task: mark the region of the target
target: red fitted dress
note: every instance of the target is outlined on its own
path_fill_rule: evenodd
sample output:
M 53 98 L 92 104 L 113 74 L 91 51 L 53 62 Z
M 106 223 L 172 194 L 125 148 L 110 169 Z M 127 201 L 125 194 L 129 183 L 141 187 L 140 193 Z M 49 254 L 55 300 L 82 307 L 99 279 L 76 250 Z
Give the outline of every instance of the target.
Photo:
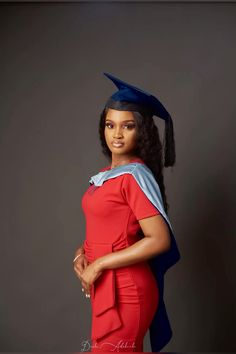
M 92 320 L 91 337 L 91 352 L 113 351 L 128 352 L 143 352 L 143 340 L 157 309 L 159 298 L 158 286 L 147 260 L 130 265 L 113 269 L 106 269 L 94 283 L 91 289 Z M 91 185 L 82 197 L 82 206 L 86 221 L 86 235 L 84 246 L 86 256 L 90 262 L 103 255 L 128 247 L 144 237 L 138 220 L 160 214 L 156 207 L 151 203 L 134 178 L 131 174 L 127 173 L 107 180 L 100 186 Z M 130 161 L 144 163 L 141 159 L 137 158 Z M 100 171 L 108 170 L 111 166 L 107 166 Z

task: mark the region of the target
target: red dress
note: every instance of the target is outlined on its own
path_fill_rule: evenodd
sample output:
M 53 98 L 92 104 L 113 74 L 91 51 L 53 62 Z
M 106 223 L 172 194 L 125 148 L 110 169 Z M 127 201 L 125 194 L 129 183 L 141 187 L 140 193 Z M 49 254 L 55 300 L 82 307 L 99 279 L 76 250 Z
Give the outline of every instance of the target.
M 158 306 L 159 294 L 157 283 L 147 261 L 143 261 L 128 266 L 112 269 L 106 269 L 94 283 L 91 289 L 92 321 L 91 336 L 91 352 L 118 351 L 143 352 L 143 339 L 150 325 Z M 106 254 L 128 247 L 139 240 L 144 236 L 138 220 L 160 214 L 147 197 L 131 174 L 127 173 L 105 181 L 102 186 L 91 185 L 84 194 L 82 198 L 82 206 L 86 221 L 86 237 L 84 243 L 85 254 L 90 262 Z M 136 158 L 130 161 L 144 163 L 141 159 Z M 110 170 L 109 166 L 100 171 Z

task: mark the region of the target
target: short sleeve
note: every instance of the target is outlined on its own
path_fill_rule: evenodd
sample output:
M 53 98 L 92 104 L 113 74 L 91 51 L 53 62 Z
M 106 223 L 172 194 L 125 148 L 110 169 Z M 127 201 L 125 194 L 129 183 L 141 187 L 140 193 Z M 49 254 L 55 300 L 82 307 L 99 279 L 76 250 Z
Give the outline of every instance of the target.
M 134 214 L 137 220 L 139 220 L 148 217 L 160 214 L 159 210 L 153 205 L 141 188 L 135 178 L 132 174 L 125 174 L 123 179 L 122 184 L 121 192 L 125 200 L 130 207 Z

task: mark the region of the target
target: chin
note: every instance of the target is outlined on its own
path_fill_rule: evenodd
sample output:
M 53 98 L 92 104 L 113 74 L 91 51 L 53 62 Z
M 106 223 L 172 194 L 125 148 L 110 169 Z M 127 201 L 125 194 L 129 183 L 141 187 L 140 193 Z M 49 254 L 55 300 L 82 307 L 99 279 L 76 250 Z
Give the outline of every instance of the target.
M 118 152 L 121 151 L 122 151 L 122 153 L 126 152 L 127 148 L 126 150 L 126 147 L 122 146 L 124 147 L 121 147 L 117 148 L 111 145 L 109 148 L 112 152 L 120 153 Z

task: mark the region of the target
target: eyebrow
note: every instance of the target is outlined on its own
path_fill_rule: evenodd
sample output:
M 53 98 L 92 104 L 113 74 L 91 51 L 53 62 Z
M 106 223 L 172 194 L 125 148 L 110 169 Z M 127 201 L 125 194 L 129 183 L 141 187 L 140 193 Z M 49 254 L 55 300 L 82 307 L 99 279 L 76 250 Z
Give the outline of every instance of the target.
M 128 122 L 131 121 L 129 122 L 134 122 L 136 121 L 130 119 L 128 120 L 124 120 L 121 122 Z M 106 117 L 106 121 L 110 121 L 114 123 L 111 119 L 107 118 Z

